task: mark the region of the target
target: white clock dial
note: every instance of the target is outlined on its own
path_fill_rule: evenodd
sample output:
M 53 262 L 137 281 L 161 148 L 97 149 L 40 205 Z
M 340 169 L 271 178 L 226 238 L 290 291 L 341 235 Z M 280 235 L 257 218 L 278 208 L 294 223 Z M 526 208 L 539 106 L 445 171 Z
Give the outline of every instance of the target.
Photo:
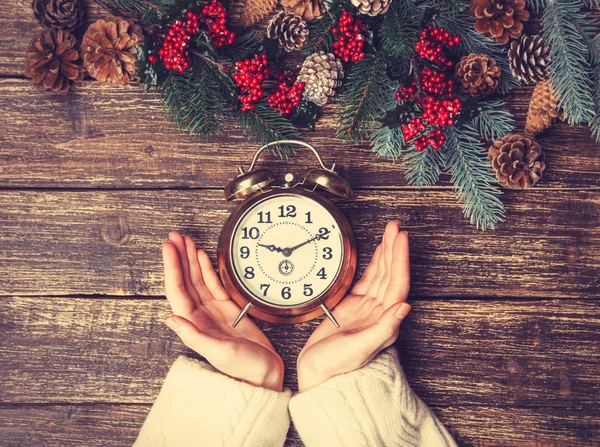
M 320 204 L 308 197 L 284 193 L 275 195 L 257 203 L 242 216 L 233 233 L 231 247 L 231 256 L 234 271 L 238 280 L 248 292 L 263 302 L 279 306 L 295 306 L 317 299 L 330 288 L 339 274 L 344 256 L 344 245 L 341 231 L 335 218 Z

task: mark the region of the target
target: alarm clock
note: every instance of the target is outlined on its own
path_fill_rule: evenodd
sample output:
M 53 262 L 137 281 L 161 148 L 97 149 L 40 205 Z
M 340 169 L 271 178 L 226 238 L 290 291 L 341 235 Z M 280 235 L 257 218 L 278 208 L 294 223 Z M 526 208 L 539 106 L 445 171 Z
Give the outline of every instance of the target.
M 228 218 L 220 234 L 218 245 L 218 268 L 225 289 L 242 310 L 233 323 L 234 328 L 247 313 L 270 323 L 298 323 L 307 321 L 325 314 L 338 329 L 339 325 L 330 311 L 345 295 L 353 280 L 357 261 L 356 244 L 352 229 L 343 213 L 318 190 L 322 190 L 347 199 L 353 195 L 349 182 L 335 172 L 335 164 L 328 169 L 317 150 L 308 143 L 292 140 L 281 140 L 266 144 L 257 150 L 247 171 L 240 167 L 238 176 L 226 186 L 225 195 L 227 200 L 246 199 Z M 297 182 L 291 172 L 284 176 L 285 182 L 277 185 L 275 176 L 270 169 L 256 167 L 259 156 L 266 148 L 281 144 L 296 145 L 311 149 L 319 165 L 306 170 Z

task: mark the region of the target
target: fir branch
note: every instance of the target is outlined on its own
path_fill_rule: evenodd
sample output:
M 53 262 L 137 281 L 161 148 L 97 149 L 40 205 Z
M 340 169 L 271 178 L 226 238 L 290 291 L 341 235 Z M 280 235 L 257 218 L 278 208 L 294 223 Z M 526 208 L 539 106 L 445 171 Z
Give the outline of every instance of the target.
M 319 51 L 331 52 L 333 48 L 334 37 L 332 30 L 335 26 L 335 20 L 330 14 L 326 14 L 319 19 L 309 22 L 308 23 L 309 33 L 307 41 L 303 46 L 301 50 L 304 55 L 308 56 Z
M 463 212 L 470 222 L 482 230 L 493 229 L 497 223 L 503 221 L 505 213 L 503 204 L 499 197 L 502 192 L 495 186 L 491 186 L 497 182 L 490 170 L 490 165 L 474 128 L 469 125 L 465 125 L 460 128 L 448 127 L 445 133 L 447 139 L 445 146 L 447 153 L 447 161 L 446 168 L 452 176 L 451 180 L 454 185 L 457 200 L 463 204 Z
M 595 115 L 594 119 L 590 122 L 589 126 L 593 136 L 596 140 L 596 142 L 600 143 L 600 63 L 594 69 L 592 76 L 593 84 L 594 97 L 595 109 Z M 600 39 L 600 34 L 595 40 L 599 43 Z
M 386 107 L 395 91 L 395 86 L 388 78 L 385 58 L 381 53 L 371 57 L 367 57 L 353 66 L 349 76 L 345 81 L 343 90 L 339 97 L 339 103 L 342 109 L 338 117 L 336 137 L 355 142 L 363 141 L 377 125 L 377 121 L 385 112 Z
M 371 133 L 369 137 L 371 141 L 371 150 L 379 156 L 395 160 L 397 160 L 402 155 L 405 149 L 405 144 L 402 132 L 401 127 L 390 127 L 386 125 L 383 125 Z
M 93 0 L 99 5 L 115 15 L 133 19 L 148 24 L 158 21 L 158 18 L 164 14 L 167 7 L 171 4 L 173 0 Z
M 428 8 L 432 9 L 436 11 L 440 14 L 447 15 L 456 16 L 466 11 L 469 7 L 469 1 L 465 0 L 426 0 L 419 5 L 423 8 Z
M 238 120 L 246 135 L 255 139 L 258 143 L 263 144 L 273 141 L 289 139 L 296 140 L 301 139 L 301 135 L 295 126 L 291 122 L 274 110 L 267 104 L 263 101 L 255 104 L 254 110 L 243 112 L 236 110 L 233 113 Z M 293 147 L 283 146 L 274 146 L 273 150 L 275 154 L 280 156 L 287 155 L 293 152 Z
M 232 45 L 227 45 L 217 50 L 219 59 L 221 60 L 236 61 L 246 58 L 251 54 L 256 53 L 261 43 L 260 35 L 257 30 L 252 29 L 247 32 L 236 33 L 236 37 Z
M 590 9 L 597 8 L 595 9 L 600 9 L 600 0 L 583 0 L 585 7 Z
M 450 15 L 441 14 L 436 16 L 433 21 L 435 26 L 442 27 L 446 29 L 454 35 L 460 36 L 461 40 L 458 50 L 461 56 L 473 53 L 482 54 L 486 54 L 495 59 L 502 72 L 500 82 L 498 89 L 499 93 L 504 94 L 520 84 L 518 79 L 513 75 L 509 65 L 506 49 L 489 38 L 475 31 L 474 26 L 474 18 L 464 12 L 454 17 Z
M 499 100 L 490 100 L 480 102 L 475 115 L 468 124 L 472 126 L 476 131 L 480 135 L 486 140 L 493 141 L 504 136 L 514 130 L 515 126 L 515 122 L 513 114 L 506 108 L 506 102 Z
M 420 20 L 417 9 L 413 0 L 393 0 L 384 18 L 379 34 L 382 47 L 386 54 L 390 57 L 395 58 L 414 53 L 414 45 L 418 40 L 420 28 Z
M 445 157 L 442 151 L 438 151 L 428 148 L 423 151 L 417 151 L 412 142 L 408 147 L 402 159 L 402 164 L 405 169 L 405 178 L 410 186 L 424 187 L 436 184 L 445 163 Z
M 585 20 L 585 16 L 581 11 L 581 2 L 577 0 L 547 0 L 547 4 L 542 17 L 542 33 L 549 46 L 551 47 L 549 69 L 552 88 L 558 98 L 559 107 L 564 110 L 569 124 L 587 123 L 594 118 L 594 104 L 591 92 L 590 66 L 587 59 L 589 51 L 575 22 L 581 23 Z
M 547 0 L 528 0 L 527 2 L 527 6 L 533 11 L 537 13 L 541 12 L 546 6 L 547 4 Z

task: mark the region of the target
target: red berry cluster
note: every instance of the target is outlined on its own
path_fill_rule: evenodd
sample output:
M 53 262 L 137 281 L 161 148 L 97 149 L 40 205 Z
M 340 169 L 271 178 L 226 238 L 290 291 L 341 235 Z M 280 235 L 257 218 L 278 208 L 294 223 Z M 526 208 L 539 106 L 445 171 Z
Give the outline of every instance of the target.
M 417 82 L 415 81 L 409 86 L 403 85 L 400 90 L 396 92 L 395 96 L 397 101 L 400 102 L 406 99 L 411 101 L 415 98 L 414 97 L 417 87 Z
M 241 103 L 241 111 L 244 112 L 254 109 L 254 103 L 258 102 L 263 96 L 263 81 L 270 76 L 270 70 L 267 68 L 268 64 L 267 56 L 264 54 L 256 55 L 251 59 L 245 59 L 236 63 L 237 72 L 233 74 L 233 79 L 240 89 L 239 99 Z
M 206 32 L 209 38 L 216 48 L 221 48 L 226 45 L 231 45 L 234 41 L 235 37 L 235 33 L 227 29 L 226 24 L 227 13 L 221 2 L 213 0 L 202 9 L 203 18 L 207 28 Z
M 356 62 L 364 59 L 365 55 L 363 49 L 365 41 L 365 37 L 363 33 L 366 28 L 360 19 L 355 20 L 353 15 L 349 11 L 344 11 L 341 15 L 337 26 L 332 29 L 332 33 L 337 37 L 333 45 L 333 53 L 344 62 Z
M 167 33 L 162 47 L 158 52 L 167 70 L 173 70 L 179 72 L 183 72 L 189 67 L 190 61 L 190 57 L 188 51 L 191 36 L 198 34 L 199 28 L 198 15 L 191 11 L 188 11 L 186 20 L 178 19 L 172 24 Z M 156 56 L 150 55 L 149 62 L 156 62 Z
M 418 135 L 425 131 L 426 127 L 425 124 L 421 118 L 413 118 L 406 124 L 402 125 L 402 131 L 405 141 L 410 141 Z
M 460 99 L 455 97 L 453 100 L 441 100 L 437 99 L 432 96 L 427 96 L 425 101 L 423 103 L 423 110 L 422 115 L 423 119 L 435 126 L 443 127 L 446 126 L 453 126 L 455 117 L 462 108 L 462 103 Z
M 435 95 L 439 97 L 452 96 L 454 93 L 454 79 L 448 79 L 445 73 L 425 66 L 420 72 L 421 88 L 424 92 Z
M 427 60 L 440 67 L 449 69 L 454 66 L 454 62 L 449 59 L 445 52 L 445 47 L 451 48 L 460 44 L 460 37 L 454 36 L 449 32 L 442 28 L 436 28 L 431 25 L 427 25 L 421 32 L 419 42 L 415 45 L 415 49 L 420 57 Z
M 291 74 L 286 72 L 286 73 L 275 75 L 274 77 L 279 81 L 275 90 L 267 99 L 267 103 L 274 109 L 278 110 L 281 115 L 290 115 L 294 110 L 300 104 L 305 85 L 305 82 L 298 82 L 294 83 Z
M 444 143 L 446 139 L 441 129 L 438 128 L 431 131 L 428 136 L 423 135 L 416 139 L 414 143 L 416 147 L 417 151 L 421 152 L 425 150 L 427 146 L 431 146 L 435 150 L 439 150 Z

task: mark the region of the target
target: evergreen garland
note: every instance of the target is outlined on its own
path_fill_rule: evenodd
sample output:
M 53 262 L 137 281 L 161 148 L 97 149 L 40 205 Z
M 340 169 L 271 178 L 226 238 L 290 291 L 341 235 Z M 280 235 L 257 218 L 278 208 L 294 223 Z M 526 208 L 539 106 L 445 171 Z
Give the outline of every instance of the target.
M 382 48 L 389 58 L 393 58 L 406 57 L 414 52 L 414 46 L 417 41 L 420 30 L 420 23 L 421 19 L 418 13 L 416 6 L 412 0 L 393 0 L 388 10 L 384 17 L 380 32 L 381 44 Z
M 369 137 L 371 141 L 371 150 L 379 156 L 395 160 L 399 159 L 404 152 L 414 150 L 414 147 L 406 147 L 401 129 L 399 126 L 391 127 L 384 125 L 372 132 Z
M 478 108 L 474 111 L 474 115 L 469 123 L 484 140 L 493 141 L 500 138 L 514 130 L 515 124 L 514 117 L 511 112 L 506 109 L 506 102 L 499 100 L 489 100 L 479 104 Z
M 402 161 L 405 170 L 405 178 L 410 186 L 425 187 L 434 185 L 438 182 L 440 174 L 445 163 L 445 158 L 443 150 L 437 151 L 432 150 L 416 151 L 413 145 L 411 151 L 405 152 Z

